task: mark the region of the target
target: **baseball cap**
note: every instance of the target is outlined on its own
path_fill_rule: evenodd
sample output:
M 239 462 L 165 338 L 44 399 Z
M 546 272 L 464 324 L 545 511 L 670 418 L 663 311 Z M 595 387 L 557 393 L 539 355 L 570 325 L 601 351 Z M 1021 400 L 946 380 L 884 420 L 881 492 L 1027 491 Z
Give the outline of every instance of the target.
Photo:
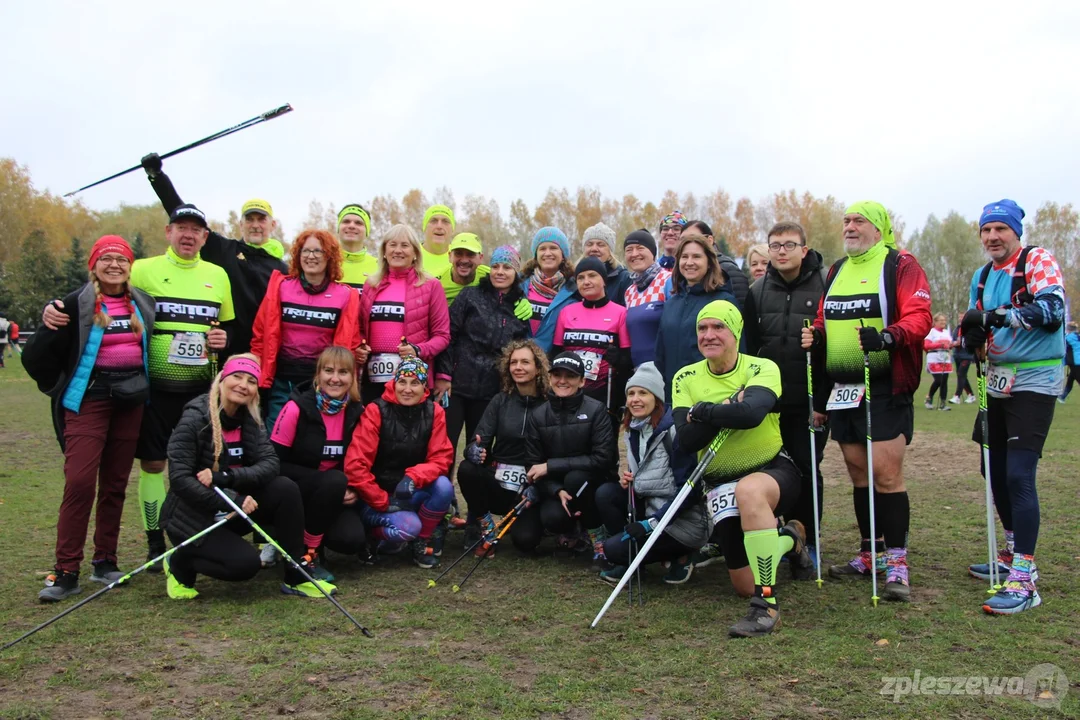
M 241 214 L 241 218 L 250 212 L 256 212 L 273 218 L 273 213 L 272 208 L 269 202 L 261 199 L 251 199 L 242 205 Z
M 205 214 L 193 204 L 186 203 L 180 205 L 174 209 L 169 219 L 169 223 L 173 224 L 183 220 L 189 220 L 198 224 L 202 227 L 208 229 L 208 225 Z
M 585 373 L 585 367 L 583 362 L 576 353 L 569 351 L 564 351 L 555 357 L 551 365 L 551 371 L 562 370 L 578 376 L 583 377 Z
M 478 236 L 472 233 L 458 233 L 453 239 L 448 247 L 448 253 L 456 249 L 464 249 L 479 254 L 483 253 L 483 248 Z

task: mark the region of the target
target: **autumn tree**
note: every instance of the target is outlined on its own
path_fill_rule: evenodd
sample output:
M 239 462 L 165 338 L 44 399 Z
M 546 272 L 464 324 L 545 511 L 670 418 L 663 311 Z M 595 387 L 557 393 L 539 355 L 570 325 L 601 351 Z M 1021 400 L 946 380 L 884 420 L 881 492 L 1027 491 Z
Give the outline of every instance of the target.
M 88 277 L 88 258 L 82 247 L 82 243 L 78 237 L 72 237 L 68 256 L 63 260 L 60 270 L 63 287 L 73 289 L 80 286 L 86 282 Z
M 23 241 L 19 258 L 13 265 L 11 278 L 14 294 L 12 305 L 12 314 L 21 324 L 32 318 L 40 317 L 41 309 L 52 299 L 63 296 L 86 282 L 86 274 L 76 286 L 67 287 L 48 246 L 44 231 L 34 229 Z
M 1070 203 L 1060 205 L 1055 202 L 1045 202 L 1036 212 L 1033 219 L 1025 224 L 1025 236 L 1027 243 L 1047 248 L 1054 254 L 1065 277 L 1065 287 L 1067 298 L 1080 298 L 1080 216 Z
M 957 212 L 951 211 L 942 222 L 934 215 L 930 215 L 922 228 L 914 232 L 906 243 L 906 248 L 917 257 L 927 276 L 931 292 L 933 309 L 946 314 L 951 326 L 957 322 L 957 318 L 968 306 L 970 282 L 974 271 L 985 262 L 975 223 L 967 220 Z

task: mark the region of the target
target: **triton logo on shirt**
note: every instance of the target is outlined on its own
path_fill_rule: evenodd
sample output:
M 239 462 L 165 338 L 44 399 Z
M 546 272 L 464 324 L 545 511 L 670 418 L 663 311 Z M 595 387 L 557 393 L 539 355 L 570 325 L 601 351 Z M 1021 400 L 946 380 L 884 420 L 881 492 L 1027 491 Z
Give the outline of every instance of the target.
M 339 311 L 333 308 L 329 309 L 313 308 L 292 303 L 282 302 L 282 317 L 283 321 L 292 323 L 325 328 L 336 328 L 339 317 Z
M 873 302 L 869 299 L 859 299 L 847 301 L 826 300 L 823 307 L 828 311 L 834 311 L 843 312 L 859 310 L 869 310 Z
M 615 338 L 614 334 L 601 332 L 587 331 L 564 331 L 563 336 L 564 340 L 563 344 L 568 345 L 578 343 L 586 344 L 607 345 L 613 343 Z
M 398 302 L 377 302 L 373 304 L 371 311 L 371 320 L 376 321 L 380 321 L 403 322 L 405 312 L 404 307 L 404 303 Z
M 175 298 L 157 298 L 155 304 L 158 320 L 204 324 L 206 320 L 213 320 L 218 318 L 219 314 L 220 303 L 214 302 L 201 302 Z
M 114 318 L 110 324 L 105 330 L 105 334 L 111 334 L 125 332 L 129 332 L 131 329 L 130 315 L 125 317 Z
M 324 445 L 322 453 L 323 459 L 328 460 L 340 458 L 344 456 L 344 449 L 342 444 L 331 444 L 329 445 Z

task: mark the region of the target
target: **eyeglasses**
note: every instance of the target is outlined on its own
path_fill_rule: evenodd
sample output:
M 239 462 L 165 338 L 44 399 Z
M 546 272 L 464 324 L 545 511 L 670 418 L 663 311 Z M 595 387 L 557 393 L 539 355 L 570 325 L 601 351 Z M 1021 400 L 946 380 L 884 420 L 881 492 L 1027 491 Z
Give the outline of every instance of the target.
M 301 256 L 308 256 L 314 258 L 318 258 L 322 257 L 326 254 L 322 249 L 316 248 L 307 248 L 301 250 Z
M 804 246 L 800 243 L 790 241 L 783 243 L 770 243 L 768 246 L 769 251 L 776 253 L 783 249 L 788 252 L 792 252 L 798 247 L 802 247 Z
M 671 225 L 663 226 L 660 231 L 661 233 L 670 232 L 674 232 L 679 233 L 683 228 L 679 225 L 675 224 Z
M 131 264 L 126 257 L 120 256 L 103 256 L 98 258 L 98 262 L 107 266 L 110 265 L 116 265 L 120 267 L 125 267 Z

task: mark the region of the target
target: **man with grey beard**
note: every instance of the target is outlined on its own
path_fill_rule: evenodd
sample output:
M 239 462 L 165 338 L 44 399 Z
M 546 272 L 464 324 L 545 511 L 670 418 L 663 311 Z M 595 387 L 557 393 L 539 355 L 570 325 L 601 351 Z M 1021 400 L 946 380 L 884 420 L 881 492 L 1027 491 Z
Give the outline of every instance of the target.
M 880 203 L 862 201 L 847 208 L 843 228 L 845 256 L 831 267 L 813 327 L 802 330 L 802 348 L 811 350 L 816 364 L 822 365 L 832 392 L 814 395 L 815 413 L 827 413 L 833 437 L 839 444 L 854 487 L 853 501 L 861 538 L 861 552 L 847 564 L 831 566 L 829 575 L 838 578 L 870 577 L 872 573 L 887 571 L 883 599 L 906 602 L 911 598 L 906 549 L 911 510 L 902 471 L 905 451 L 913 436 L 913 395 L 919 384 L 924 339 L 931 326 L 931 298 L 926 275 L 912 254 L 897 250 L 891 222 L 885 209 Z M 864 372 L 864 352 L 869 354 L 875 509 L 878 538 L 871 538 Z

